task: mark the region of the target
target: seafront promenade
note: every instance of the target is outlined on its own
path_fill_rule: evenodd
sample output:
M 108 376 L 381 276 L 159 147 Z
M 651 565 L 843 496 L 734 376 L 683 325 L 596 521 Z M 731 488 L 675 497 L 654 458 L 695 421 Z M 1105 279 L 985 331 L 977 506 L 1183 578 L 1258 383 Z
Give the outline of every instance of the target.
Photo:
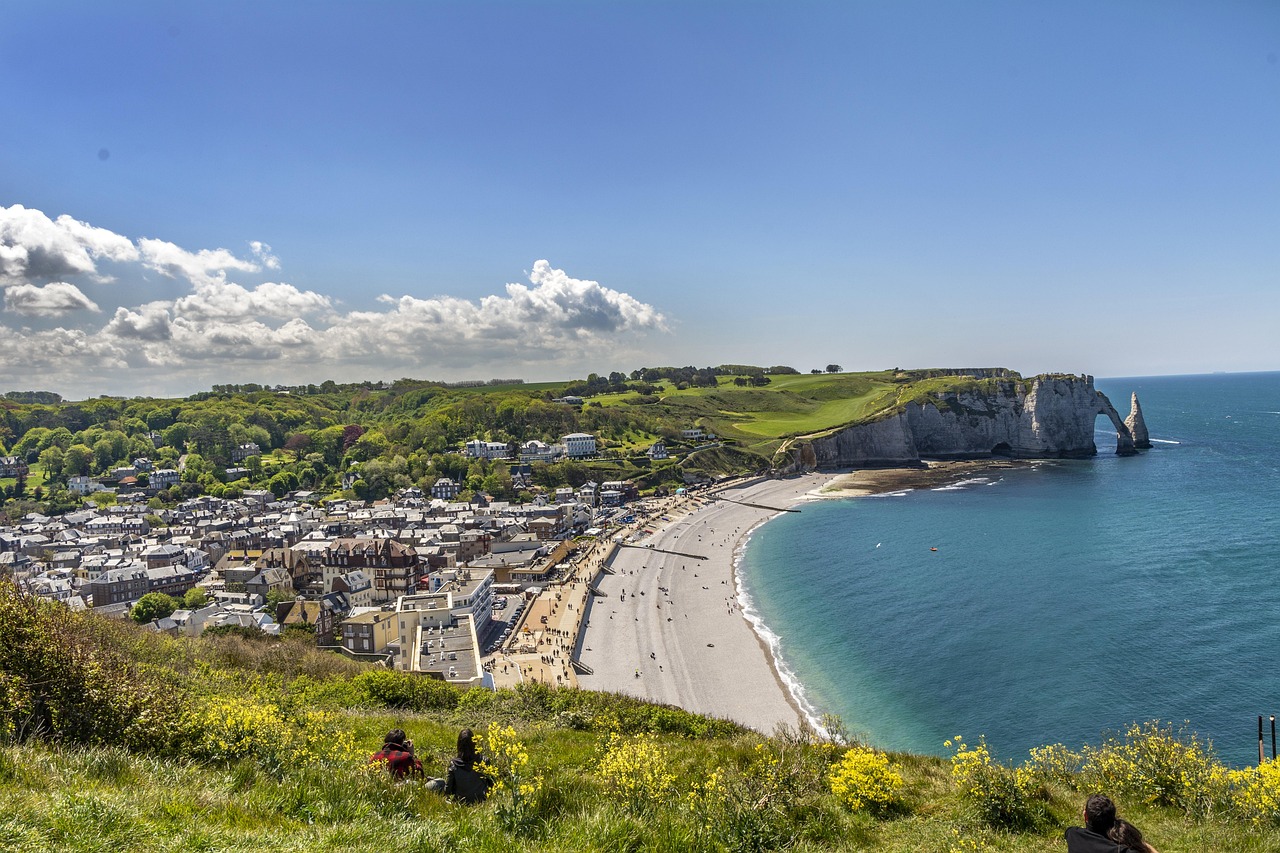
M 645 510 L 638 511 L 634 522 L 610 530 L 606 537 L 592 541 L 575 556 L 561 579 L 547 585 L 531 600 L 508 640 L 492 659 L 491 669 L 496 687 L 509 687 L 524 681 L 538 681 L 555 686 L 579 687 L 579 678 L 572 663 L 586 624 L 584 616 L 590 609 L 592 582 L 604 573 L 617 552 L 664 516 L 671 517 L 689 512 L 698 505 L 695 499 L 683 495 L 647 501 Z

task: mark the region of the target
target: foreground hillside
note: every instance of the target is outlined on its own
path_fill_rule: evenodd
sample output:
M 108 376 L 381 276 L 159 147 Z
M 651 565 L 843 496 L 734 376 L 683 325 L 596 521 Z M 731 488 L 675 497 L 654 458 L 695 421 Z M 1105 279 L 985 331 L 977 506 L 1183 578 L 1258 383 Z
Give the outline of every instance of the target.
M 1280 851 L 1280 768 L 1228 772 L 1194 735 L 1150 723 L 1075 754 L 1062 746 L 1040 750 L 1013 770 L 992 759 L 981 741 L 950 744 L 951 759 L 878 752 L 849 738 L 790 731 L 766 737 L 714 720 L 617 696 L 528 685 L 515 690 L 462 692 L 440 682 L 355 664 L 309 647 L 303 638 L 283 641 L 228 633 L 194 642 L 158 636 L 28 599 L 0 583 L 0 808 L 0 848 L 8 850 L 717 850 L 1061 851 L 1061 828 L 1074 822 L 1085 792 L 1099 787 L 1114 794 L 1124 813 L 1164 851 Z M 404 727 L 428 769 L 440 773 L 463 724 L 479 732 L 497 786 L 489 801 L 478 807 L 455 806 L 415 781 L 394 782 L 365 762 L 390 727 Z

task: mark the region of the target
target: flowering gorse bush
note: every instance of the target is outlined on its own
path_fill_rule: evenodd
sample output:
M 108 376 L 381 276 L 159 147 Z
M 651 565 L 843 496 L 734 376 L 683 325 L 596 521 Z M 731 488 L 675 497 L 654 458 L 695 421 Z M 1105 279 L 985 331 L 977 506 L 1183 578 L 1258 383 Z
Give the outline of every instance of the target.
M 652 733 L 625 738 L 615 731 L 606 740 L 597 767 L 610 792 L 626 801 L 633 809 L 644 810 L 671 800 L 676 792 L 676 775 L 670 771 L 670 756 L 668 750 L 660 744 Z
M 953 777 L 961 786 L 965 798 L 983 823 L 994 829 L 1019 831 L 1033 829 L 1048 818 L 1044 795 L 1033 772 L 1025 766 L 1016 770 L 994 762 L 983 737 L 973 747 L 966 744 L 962 737 L 958 736 L 953 740 L 947 740 L 944 745 L 955 750 L 951 759 Z
M 311 765 L 322 765 L 353 762 L 358 755 L 353 737 L 335 715 L 324 711 L 301 710 L 288 715 L 275 705 L 250 698 L 222 697 L 206 699 L 191 712 L 189 723 L 193 741 L 191 751 L 196 757 L 222 762 L 252 758 L 273 769 Z
M 1153 721 L 1131 725 L 1121 737 L 1110 737 L 1098 748 L 1084 747 L 1081 777 L 1089 787 L 1138 798 L 1149 804 L 1176 808 L 1192 816 L 1203 817 L 1228 798 L 1229 776 L 1227 769 L 1214 758 L 1212 745 L 1185 729 Z
M 485 758 L 476 768 L 491 779 L 493 784 L 489 797 L 495 801 L 495 813 L 501 825 L 508 831 L 519 834 L 529 833 L 533 827 L 533 803 L 543 790 L 543 777 L 531 771 L 528 751 L 513 727 L 491 722 L 486 732 L 480 736 L 478 746 Z
M 1080 781 L 1078 777 L 1083 759 L 1081 755 L 1060 743 L 1030 749 L 1030 760 L 1024 765 L 1036 778 L 1045 783 L 1053 783 L 1065 785 L 1074 790 L 1079 790 Z
M 1280 826 L 1280 761 L 1271 759 L 1256 767 L 1229 772 L 1229 783 L 1233 793 L 1232 799 L 1235 812 L 1256 828 Z
M 883 813 L 899 800 L 899 793 L 904 783 L 902 776 L 891 764 L 887 756 L 872 749 L 860 746 L 849 749 L 831 770 L 828 779 L 831 792 L 852 810 L 866 809 L 874 813 Z

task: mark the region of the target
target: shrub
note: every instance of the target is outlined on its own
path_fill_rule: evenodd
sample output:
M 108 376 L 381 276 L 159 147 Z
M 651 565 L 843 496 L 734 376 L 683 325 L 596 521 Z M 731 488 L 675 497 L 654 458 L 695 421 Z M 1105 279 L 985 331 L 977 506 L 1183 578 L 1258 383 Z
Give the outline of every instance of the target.
M 1031 830 L 1048 821 L 1048 811 L 1044 801 L 1045 795 L 1037 783 L 1034 774 L 1025 768 L 1015 770 L 993 762 L 984 738 L 980 737 L 978 744 L 970 748 L 958 735 L 954 740 L 955 752 L 951 758 L 952 776 L 961 784 L 963 796 L 982 823 L 994 829 L 1014 831 Z M 949 748 L 953 747 L 953 742 L 949 740 L 944 743 Z
M 480 736 L 478 746 L 485 756 L 479 769 L 494 781 L 489 797 L 495 801 L 495 814 L 503 828 L 515 834 L 529 834 L 534 828 L 534 803 L 542 791 L 543 780 L 540 774 L 533 773 L 529 767 L 529 756 L 524 744 L 517 737 L 515 728 L 491 722 L 486 732 Z
M 142 670 L 118 648 L 103 640 L 111 631 L 100 631 L 100 621 L 91 615 L 75 613 L 64 606 L 21 593 L 9 582 L 0 580 L 0 673 L 5 674 L 0 689 L 0 732 L 21 740 L 30 737 L 73 743 L 120 746 L 151 751 L 164 751 L 173 747 L 184 733 L 182 696 Z
M 1136 797 L 1149 804 L 1176 808 L 1191 816 L 1205 816 L 1228 796 L 1228 770 L 1214 758 L 1211 744 L 1183 728 L 1174 730 L 1172 725 L 1152 721 L 1132 724 L 1121 737 L 1110 736 L 1099 748 L 1086 747 L 1083 752 L 1082 778 L 1089 787 Z
M 1079 775 L 1083 759 L 1080 754 L 1072 751 L 1060 743 L 1030 749 L 1030 759 L 1026 764 L 1027 771 L 1042 782 L 1064 785 L 1074 790 L 1079 790 Z
M 791 818 L 790 810 L 795 801 L 797 776 L 794 758 L 798 753 L 778 748 L 776 744 L 757 743 L 736 772 L 712 773 L 705 784 L 695 787 L 689 799 L 698 806 L 703 831 L 713 849 L 723 847 L 733 851 L 759 851 L 788 847 L 795 839 L 796 824 Z
M 597 767 L 611 794 L 620 797 L 634 810 L 641 812 L 670 800 L 675 792 L 676 775 L 670 771 L 671 761 L 669 751 L 658 743 L 654 735 L 644 734 L 625 738 L 616 732 L 612 732 L 605 743 Z
M 831 792 L 852 810 L 866 809 L 874 813 L 883 813 L 898 801 L 900 790 L 904 783 L 902 776 L 890 763 L 887 756 L 872 749 L 858 746 L 847 750 L 830 772 L 828 779 Z
M 1229 781 L 1233 794 L 1233 807 L 1237 815 L 1258 828 L 1280 826 L 1280 762 L 1272 758 L 1259 766 L 1229 772 Z
M 254 759 L 273 772 L 298 766 L 339 764 L 354 761 L 358 756 L 353 736 L 337 717 L 324 711 L 305 710 L 288 715 L 275 705 L 249 698 L 223 696 L 207 699 L 191 713 L 190 723 L 193 741 L 190 750 L 194 757 L 226 763 L 242 759 Z
M 385 669 L 376 669 L 362 672 L 350 679 L 350 683 L 369 701 L 361 704 L 372 704 L 390 708 L 423 711 L 434 709 L 451 709 L 459 704 L 459 690 L 445 682 L 411 673 Z

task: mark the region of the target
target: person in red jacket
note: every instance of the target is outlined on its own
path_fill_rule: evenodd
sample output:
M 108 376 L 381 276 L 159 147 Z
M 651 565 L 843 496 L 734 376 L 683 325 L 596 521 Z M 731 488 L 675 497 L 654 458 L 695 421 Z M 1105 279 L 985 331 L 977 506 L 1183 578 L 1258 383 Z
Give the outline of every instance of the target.
M 381 749 L 369 758 L 369 764 L 384 763 L 392 777 L 398 780 L 410 776 L 422 777 L 424 773 L 421 763 L 414 755 L 412 741 L 407 738 L 403 730 L 397 728 L 388 732 Z

